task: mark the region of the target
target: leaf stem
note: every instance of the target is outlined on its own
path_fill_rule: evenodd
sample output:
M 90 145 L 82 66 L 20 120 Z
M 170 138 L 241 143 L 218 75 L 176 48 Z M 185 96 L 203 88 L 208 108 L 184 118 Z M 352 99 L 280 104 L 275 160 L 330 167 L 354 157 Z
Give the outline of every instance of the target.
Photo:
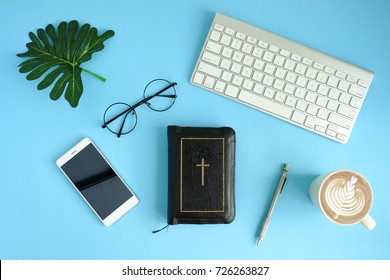
M 87 73 L 92 75 L 103 82 L 106 82 L 106 78 L 103 77 L 97 74 L 86 69 L 79 67 L 83 70 L 81 71 L 85 71 Z

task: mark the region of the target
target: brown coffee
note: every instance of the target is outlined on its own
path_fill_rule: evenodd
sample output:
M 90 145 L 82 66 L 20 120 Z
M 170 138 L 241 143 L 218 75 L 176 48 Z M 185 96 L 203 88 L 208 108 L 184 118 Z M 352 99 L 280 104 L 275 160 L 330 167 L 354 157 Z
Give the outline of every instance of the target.
M 348 171 L 337 171 L 329 175 L 322 185 L 320 192 L 320 204 L 323 211 L 328 218 L 338 223 L 347 225 L 356 223 L 362 220 L 370 211 L 372 203 L 372 191 L 366 179 L 356 172 L 346 170 Z

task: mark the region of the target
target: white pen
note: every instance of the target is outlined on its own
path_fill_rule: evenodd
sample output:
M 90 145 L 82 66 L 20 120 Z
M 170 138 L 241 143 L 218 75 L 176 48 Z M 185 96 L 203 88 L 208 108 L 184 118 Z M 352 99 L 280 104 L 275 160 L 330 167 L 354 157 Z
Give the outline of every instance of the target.
M 282 190 L 284 185 L 287 178 L 287 174 L 289 166 L 288 163 L 284 164 L 284 168 L 278 184 L 276 189 L 270 206 L 267 214 L 262 225 L 258 238 L 257 243 L 257 247 L 261 241 L 264 237 L 266 233 L 270 220 L 273 211 L 280 193 L 281 193 Z

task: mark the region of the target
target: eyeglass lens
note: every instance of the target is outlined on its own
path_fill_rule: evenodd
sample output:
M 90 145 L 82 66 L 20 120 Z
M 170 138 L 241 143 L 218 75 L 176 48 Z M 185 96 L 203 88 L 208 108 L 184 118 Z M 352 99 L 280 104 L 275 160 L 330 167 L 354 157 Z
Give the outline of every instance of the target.
M 133 130 L 137 124 L 137 114 L 134 108 L 144 103 L 152 110 L 160 112 L 168 110 L 174 103 L 177 96 L 174 87 L 177 83 L 171 83 L 164 79 L 155 79 L 146 85 L 143 95 L 144 99 L 132 106 L 123 102 L 118 102 L 111 105 L 105 111 L 103 118 L 104 123 L 102 127 L 107 129 L 119 137 L 122 135 L 127 134 Z

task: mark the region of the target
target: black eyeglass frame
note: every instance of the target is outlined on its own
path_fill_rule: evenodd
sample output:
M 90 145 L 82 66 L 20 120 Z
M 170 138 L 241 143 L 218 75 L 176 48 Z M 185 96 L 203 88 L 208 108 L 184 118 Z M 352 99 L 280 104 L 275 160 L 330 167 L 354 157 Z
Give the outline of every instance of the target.
M 171 108 L 175 102 L 177 97 L 175 86 L 178 84 L 175 82 L 172 83 L 165 79 L 154 79 L 147 84 L 144 89 L 144 94 L 143 92 L 144 99 L 131 106 L 126 103 L 122 102 L 117 102 L 110 105 L 105 111 L 103 117 L 103 122 L 102 128 L 107 128 L 111 132 L 117 135 L 118 139 L 121 135 L 127 134 L 134 130 L 136 126 L 138 121 L 137 116 L 135 109 L 140 105 L 145 104 L 154 111 L 158 112 L 162 112 L 167 110 Z M 148 101 L 157 96 L 170 98 L 174 98 L 173 102 L 166 108 L 160 110 L 152 107 Z M 145 97 L 146 91 L 149 85 L 157 81 L 164 81 L 170 84 L 160 90 L 156 93 L 148 97 Z M 105 122 L 107 111 L 112 107 L 119 104 L 122 104 L 130 107 Z M 126 120 L 129 113 L 133 113 L 135 116 L 135 123 L 131 130 L 124 133 L 122 131 Z M 123 120 L 120 128 L 118 132 L 116 132 L 109 128 L 108 125 L 120 117 L 125 114 L 126 114 Z M 166 95 L 160 95 L 165 91 L 169 89 L 169 88 L 173 88 L 174 94 Z

